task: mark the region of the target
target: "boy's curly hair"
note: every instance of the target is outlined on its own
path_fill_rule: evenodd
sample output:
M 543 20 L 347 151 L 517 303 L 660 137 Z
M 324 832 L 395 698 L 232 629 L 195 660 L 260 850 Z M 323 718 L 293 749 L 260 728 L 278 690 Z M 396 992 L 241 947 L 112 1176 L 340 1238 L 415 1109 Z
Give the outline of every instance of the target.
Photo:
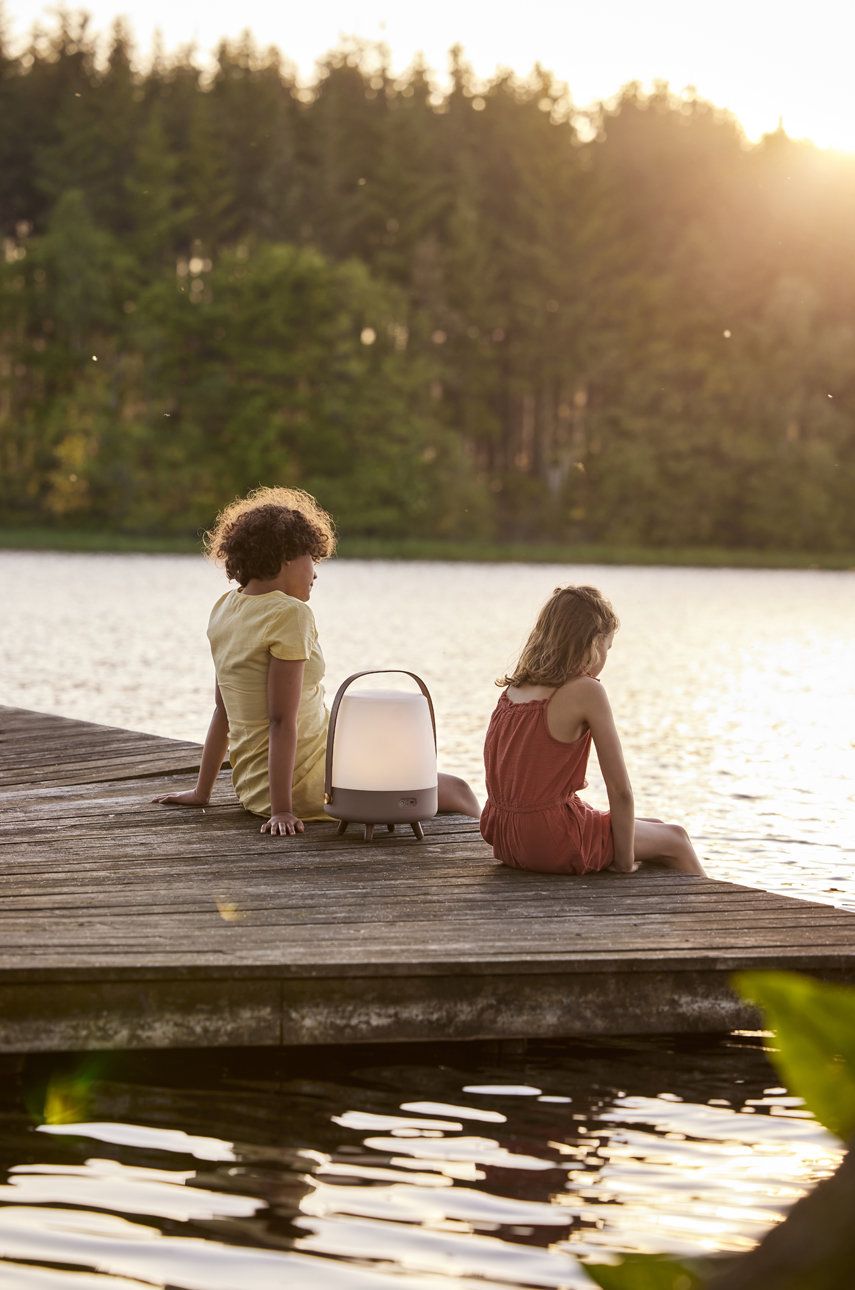
M 258 487 L 243 498 L 235 499 L 219 513 L 212 529 L 204 534 L 204 549 L 209 558 L 224 565 L 227 576 L 244 587 L 253 578 L 267 580 L 276 577 L 283 562 L 307 554 L 317 561 L 331 556 L 335 552 L 336 539 L 333 521 L 312 496 L 302 490 L 282 487 Z
M 595 588 L 588 586 L 557 587 L 542 609 L 512 673 L 496 680 L 498 686 L 536 685 L 558 687 L 574 677 L 584 675 L 593 663 L 598 642 L 618 629 L 619 621 L 609 601 Z

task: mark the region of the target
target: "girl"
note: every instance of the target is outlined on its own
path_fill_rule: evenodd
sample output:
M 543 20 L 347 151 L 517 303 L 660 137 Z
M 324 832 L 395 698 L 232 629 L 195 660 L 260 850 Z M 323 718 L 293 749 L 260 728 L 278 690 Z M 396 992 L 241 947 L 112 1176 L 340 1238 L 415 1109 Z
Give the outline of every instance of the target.
M 509 866 L 547 872 L 583 874 L 608 869 L 622 873 L 635 872 L 639 861 L 653 861 L 683 873 L 704 875 L 685 829 L 656 820 L 634 820 L 633 796 L 608 698 L 598 679 L 619 624 L 611 604 L 593 587 L 558 587 L 541 611 L 512 674 L 496 682 L 505 688 L 491 718 L 484 749 L 488 798 L 481 820 L 481 834 L 492 846 L 495 857 Z M 581 801 L 575 794 L 583 786 L 592 737 L 607 788 L 610 812 L 600 812 Z
M 328 718 L 322 683 L 325 666 L 309 601 L 318 563 L 336 550 L 333 521 L 310 495 L 298 489 L 260 488 L 224 508 L 204 542 L 209 556 L 225 566 L 226 575 L 239 586 L 225 593 L 212 608 L 207 632 L 216 670 L 215 707 L 203 749 L 197 785 L 190 791 L 160 795 L 152 800 L 168 805 L 205 807 L 228 752 L 236 794 L 247 811 L 266 818 L 260 832 L 288 836 L 304 831 L 304 820 L 328 819 L 324 812 L 324 769 Z M 480 807 L 466 782 L 442 773 L 439 777 L 439 809 L 478 816 Z

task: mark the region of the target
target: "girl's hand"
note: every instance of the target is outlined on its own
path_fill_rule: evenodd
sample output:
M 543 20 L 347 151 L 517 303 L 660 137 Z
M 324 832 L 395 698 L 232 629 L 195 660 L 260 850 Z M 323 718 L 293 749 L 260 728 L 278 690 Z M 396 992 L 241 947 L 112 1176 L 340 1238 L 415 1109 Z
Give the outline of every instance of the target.
M 639 869 L 639 862 L 633 859 L 628 864 L 615 861 L 606 868 L 616 873 L 625 874 L 631 874 L 635 872 Z
M 199 793 L 197 789 L 182 792 L 162 794 L 150 799 L 154 803 L 190 807 L 206 807 L 209 802 L 210 798 Z
M 291 835 L 304 832 L 304 822 L 291 812 L 280 812 L 272 815 L 261 827 L 261 832 L 273 835 Z

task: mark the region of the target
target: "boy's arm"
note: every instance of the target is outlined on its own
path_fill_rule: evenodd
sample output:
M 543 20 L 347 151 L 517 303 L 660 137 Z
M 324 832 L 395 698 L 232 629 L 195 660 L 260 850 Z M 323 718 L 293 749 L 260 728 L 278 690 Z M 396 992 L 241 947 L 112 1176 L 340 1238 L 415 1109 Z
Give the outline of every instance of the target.
M 284 660 L 271 656 L 269 663 L 267 700 L 268 706 L 269 736 L 268 769 L 271 806 L 271 817 L 262 827 L 261 832 L 286 835 L 304 831 L 303 823 L 292 811 L 292 789 L 297 740 L 297 717 L 301 695 L 305 660 Z
M 154 797 L 151 801 L 163 804 L 197 807 L 202 807 L 208 804 L 213 787 L 228 752 L 228 720 L 219 687 L 215 684 L 215 707 L 204 743 L 196 785 L 194 789 L 181 792 L 164 794 Z

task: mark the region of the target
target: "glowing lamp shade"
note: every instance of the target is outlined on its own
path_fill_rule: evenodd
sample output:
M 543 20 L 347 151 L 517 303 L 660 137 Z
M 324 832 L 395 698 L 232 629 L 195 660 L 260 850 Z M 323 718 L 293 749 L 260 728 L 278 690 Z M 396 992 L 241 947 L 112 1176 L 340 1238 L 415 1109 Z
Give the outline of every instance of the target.
M 328 739 L 325 808 L 328 814 L 339 820 L 339 834 L 345 831 L 349 822 L 364 823 L 366 841 L 372 837 L 375 824 L 386 824 L 391 832 L 397 823 L 410 824 L 418 839 L 424 835 L 419 821 L 434 815 L 437 809 L 437 773 L 434 713 L 428 690 L 421 679 L 408 672 L 420 687 L 420 693 L 395 690 L 347 692 L 351 682 L 369 673 L 358 673 L 346 680 L 337 693 L 332 707 Z

